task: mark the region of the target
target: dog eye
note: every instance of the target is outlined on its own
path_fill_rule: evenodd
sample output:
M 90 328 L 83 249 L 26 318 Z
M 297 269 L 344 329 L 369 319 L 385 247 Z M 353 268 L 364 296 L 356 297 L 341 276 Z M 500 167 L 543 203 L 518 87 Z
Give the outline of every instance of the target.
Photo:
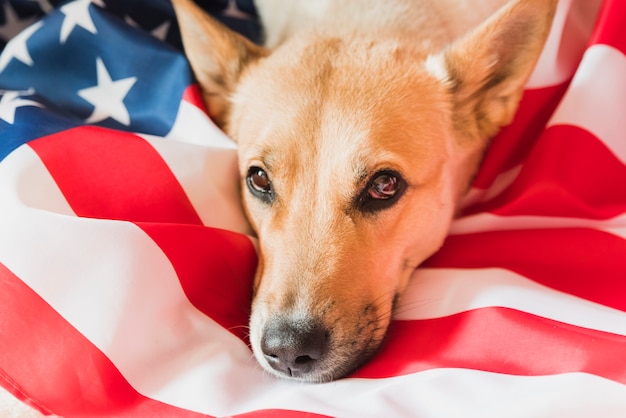
M 272 184 L 266 171 L 259 167 L 253 166 L 249 168 L 246 180 L 248 188 L 254 196 L 267 203 L 271 203 L 274 198 L 274 193 Z
M 385 200 L 391 198 L 397 193 L 399 184 L 398 183 L 398 179 L 396 176 L 386 173 L 381 173 L 374 178 L 371 182 L 367 190 L 369 197 L 373 199 Z
M 373 175 L 364 189 L 357 198 L 357 206 L 361 211 L 370 213 L 382 210 L 390 207 L 396 203 L 406 188 L 406 184 L 402 177 L 397 172 L 390 170 L 383 170 Z

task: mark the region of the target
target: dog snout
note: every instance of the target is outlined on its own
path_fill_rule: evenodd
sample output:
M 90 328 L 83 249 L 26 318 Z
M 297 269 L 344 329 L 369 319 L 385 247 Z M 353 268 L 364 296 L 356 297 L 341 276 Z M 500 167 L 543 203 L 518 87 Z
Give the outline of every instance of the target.
M 265 327 L 261 341 L 261 348 L 264 356 L 270 366 L 275 370 L 289 377 L 306 379 L 308 374 L 314 371 L 328 351 L 329 339 L 329 333 L 327 329 L 317 322 L 309 321 L 280 319 L 269 322 Z

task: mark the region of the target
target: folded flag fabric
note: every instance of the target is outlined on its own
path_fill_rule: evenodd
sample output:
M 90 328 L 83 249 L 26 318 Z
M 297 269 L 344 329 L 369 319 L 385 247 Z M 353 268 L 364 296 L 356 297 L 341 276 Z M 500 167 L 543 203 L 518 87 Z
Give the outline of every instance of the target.
M 235 145 L 208 119 L 181 47 L 173 13 L 168 1 L 79 0 L 68 2 L 37 1 L 3 2 L 4 25 L 23 30 L 0 32 L 8 42 L 0 57 L 0 386 L 44 414 L 72 417 L 323 416 L 492 417 L 626 417 L 626 107 L 626 3 L 620 0 L 561 1 L 547 47 L 528 85 L 515 121 L 497 136 L 443 248 L 417 270 L 395 314 L 386 343 L 374 359 L 348 378 L 324 384 L 302 384 L 279 380 L 264 373 L 253 359 L 247 340 L 251 284 L 257 260 L 255 243 L 239 202 Z M 254 14 L 250 2 L 204 2 L 229 20 Z M 256 31 L 254 20 L 238 21 L 242 30 Z M 28 10 L 43 17 L 29 18 Z

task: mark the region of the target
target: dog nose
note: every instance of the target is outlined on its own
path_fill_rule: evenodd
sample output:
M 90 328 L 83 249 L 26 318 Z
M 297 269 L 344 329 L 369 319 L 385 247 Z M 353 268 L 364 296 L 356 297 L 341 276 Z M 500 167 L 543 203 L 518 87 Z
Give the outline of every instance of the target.
M 319 324 L 302 321 L 295 321 L 280 320 L 269 322 L 265 328 L 261 343 L 261 348 L 267 361 L 272 368 L 290 377 L 303 377 L 312 370 L 328 350 L 328 330 Z

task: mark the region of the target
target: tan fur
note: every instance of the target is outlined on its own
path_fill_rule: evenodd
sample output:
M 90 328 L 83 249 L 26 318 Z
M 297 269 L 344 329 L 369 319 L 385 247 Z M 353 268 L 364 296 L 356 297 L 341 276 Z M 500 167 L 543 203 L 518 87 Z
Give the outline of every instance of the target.
M 491 136 L 512 119 L 524 85 L 538 57 L 549 30 L 557 0 L 515 0 L 483 23 L 504 1 L 417 0 L 257 1 L 270 49 L 252 45 L 202 13 L 190 0 L 174 0 L 188 57 L 204 92 L 209 112 L 238 144 L 244 206 L 260 241 L 260 257 L 250 324 L 251 344 L 258 361 L 270 372 L 304 381 L 327 381 L 346 375 L 369 358 L 381 344 L 391 317 L 393 302 L 404 289 L 413 270 L 442 245 L 459 200 L 468 187 Z M 304 344 L 296 336 L 313 328 L 325 345 L 304 371 L 285 367 L 279 372 L 272 367 L 277 358 L 264 350 L 262 342 L 269 332 L 283 346 Z M 406 191 L 392 207 L 372 213 L 365 212 L 355 202 L 374 174 L 387 168 L 401 174 L 406 183 Z M 259 200 L 247 190 L 246 175 L 252 165 L 268 172 L 276 196 L 270 204 Z M 288 329 L 284 336 L 275 330 Z

